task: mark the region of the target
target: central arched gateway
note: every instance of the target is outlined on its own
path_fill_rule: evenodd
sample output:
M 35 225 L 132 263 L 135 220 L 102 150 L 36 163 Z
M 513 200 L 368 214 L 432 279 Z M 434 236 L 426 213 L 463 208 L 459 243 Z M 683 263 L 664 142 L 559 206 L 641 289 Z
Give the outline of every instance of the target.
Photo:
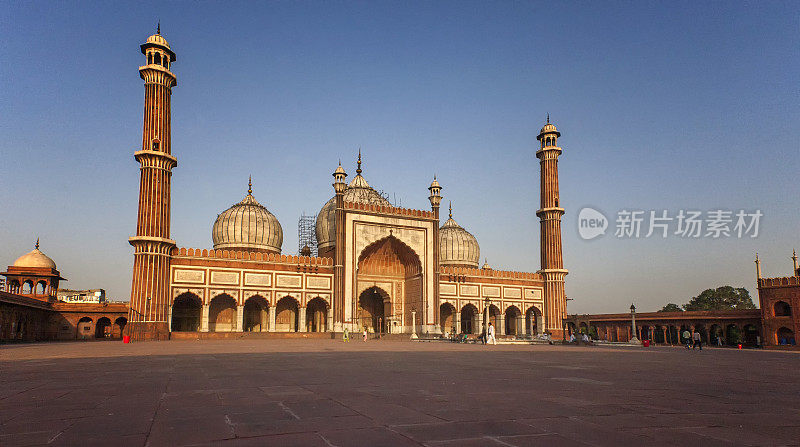
M 386 332 L 386 308 L 391 306 L 388 294 L 380 288 L 376 287 L 371 287 L 360 294 L 358 302 L 358 312 L 356 320 L 359 330 L 366 328 L 368 331 L 378 333 Z
M 419 256 L 411 248 L 396 237 L 390 235 L 371 244 L 362 251 L 358 259 L 357 282 L 357 290 L 362 291 L 357 295 L 356 310 L 353 323 L 356 328 L 362 329 L 365 325 L 361 318 L 368 317 L 371 321 L 368 326 L 377 331 L 412 333 L 412 323 L 416 323 L 416 331 L 421 332 L 425 310 L 425 304 L 423 294 L 423 271 Z

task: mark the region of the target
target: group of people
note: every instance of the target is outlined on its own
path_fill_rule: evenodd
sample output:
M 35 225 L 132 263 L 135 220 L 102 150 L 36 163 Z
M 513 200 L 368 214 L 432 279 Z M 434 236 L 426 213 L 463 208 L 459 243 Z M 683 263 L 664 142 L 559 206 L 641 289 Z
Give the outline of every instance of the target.
M 687 329 L 683 331 L 682 336 L 685 341 L 686 345 L 686 349 L 690 349 L 695 350 L 693 349 L 697 348 L 702 351 L 702 339 L 700 333 L 695 329 L 692 333 Z
M 487 329 L 483 330 L 476 340 L 480 341 L 483 344 L 492 343 L 490 344 L 496 345 L 497 343 L 495 332 L 495 328 L 493 324 L 489 321 Z M 447 338 L 454 342 L 461 343 L 467 343 L 468 339 L 467 334 L 463 333 L 457 334 L 454 332 L 451 334 L 445 334 L 445 338 Z
M 591 344 L 591 340 L 588 335 L 589 334 L 583 333 L 581 335 L 580 341 L 585 344 Z M 576 343 L 577 345 L 578 340 L 575 336 L 575 334 L 574 333 L 570 333 L 569 339 L 569 343 Z
M 350 333 L 348 329 L 344 328 L 342 335 L 342 338 L 343 342 L 349 342 L 350 340 Z M 368 339 L 368 331 L 366 327 L 365 327 L 363 331 L 363 340 L 365 343 Z

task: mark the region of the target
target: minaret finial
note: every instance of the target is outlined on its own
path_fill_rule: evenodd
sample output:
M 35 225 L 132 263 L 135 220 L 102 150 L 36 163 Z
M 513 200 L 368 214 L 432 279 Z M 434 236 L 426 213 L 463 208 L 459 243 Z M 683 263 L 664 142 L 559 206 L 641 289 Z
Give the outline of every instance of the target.
M 756 268 L 756 272 L 758 281 L 759 280 L 761 279 L 761 271 L 760 262 L 757 251 L 756 254 L 755 260 Z
M 158 21 L 157 28 L 157 32 L 156 34 L 160 35 L 160 18 Z
M 37 248 L 38 250 L 40 245 L 39 242 L 39 238 L 37 237 L 35 245 L 36 250 Z
M 359 147 L 358 157 L 357 164 L 357 171 L 356 169 L 357 175 L 360 175 L 362 173 L 361 164 L 361 148 Z
M 550 122 L 549 111 L 547 114 L 547 123 L 549 124 Z
M 449 218 L 452 219 L 452 201 L 449 201 Z
M 252 193 L 252 175 L 249 176 L 248 189 L 248 195 L 251 195 Z

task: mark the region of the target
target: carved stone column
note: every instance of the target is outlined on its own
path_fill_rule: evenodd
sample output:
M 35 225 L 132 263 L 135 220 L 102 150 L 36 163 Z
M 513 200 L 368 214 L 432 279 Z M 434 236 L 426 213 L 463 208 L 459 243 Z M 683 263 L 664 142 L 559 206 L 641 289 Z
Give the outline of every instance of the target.
M 209 330 L 209 305 L 205 303 L 202 307 L 201 324 L 201 332 L 208 332 Z
M 268 331 L 271 332 L 275 332 L 276 324 L 276 310 L 275 306 L 270 306 L 269 311 L 269 324 Z
M 306 326 L 307 328 L 306 315 L 306 307 L 300 307 L 299 309 L 298 324 L 298 332 L 305 332 L 307 331 Z
M 236 332 L 243 332 L 244 310 L 244 306 L 237 305 L 236 310 L 236 326 L 234 330 Z

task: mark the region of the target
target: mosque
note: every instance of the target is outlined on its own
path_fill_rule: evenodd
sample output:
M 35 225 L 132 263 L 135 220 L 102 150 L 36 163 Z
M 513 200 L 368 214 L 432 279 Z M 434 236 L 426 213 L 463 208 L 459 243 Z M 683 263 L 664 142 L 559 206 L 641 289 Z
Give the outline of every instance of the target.
M 213 249 L 181 248 L 170 235 L 170 173 L 178 164 L 171 147 L 171 93 L 177 79 L 171 68 L 177 57 L 159 30 L 140 46 L 147 63 L 138 69 L 145 86 L 142 148 L 133 154 L 140 165 L 140 187 L 136 233 L 128 242 L 135 248 L 129 321 L 124 331 L 135 339 L 167 339 L 185 333 L 224 337 L 232 332 L 271 332 L 292 333 L 362 331 L 430 337 L 452 332 L 477 333 L 490 321 L 501 335 L 532 336 L 546 332 L 561 339 L 566 309 L 561 241 L 561 217 L 564 212 L 559 203 L 557 160 L 562 151 L 556 142 L 561 135 L 549 119 L 537 136 L 536 153 L 541 169 L 541 204 L 537 213 L 541 227 L 541 269 L 534 273 L 494 270 L 487 264 L 479 267 L 480 249 L 477 238 L 456 222 L 451 209 L 441 225 L 442 186 L 435 178 L 427 188 L 430 210 L 398 208 L 379 194 L 365 179 L 360 152 L 354 176 L 348 182 L 348 174 L 341 164 L 333 170 L 332 198 L 323 205 L 316 218 L 317 256 L 282 255 L 283 229 L 277 218 L 253 196 L 252 183 L 243 199 L 220 213 L 212 227 Z

